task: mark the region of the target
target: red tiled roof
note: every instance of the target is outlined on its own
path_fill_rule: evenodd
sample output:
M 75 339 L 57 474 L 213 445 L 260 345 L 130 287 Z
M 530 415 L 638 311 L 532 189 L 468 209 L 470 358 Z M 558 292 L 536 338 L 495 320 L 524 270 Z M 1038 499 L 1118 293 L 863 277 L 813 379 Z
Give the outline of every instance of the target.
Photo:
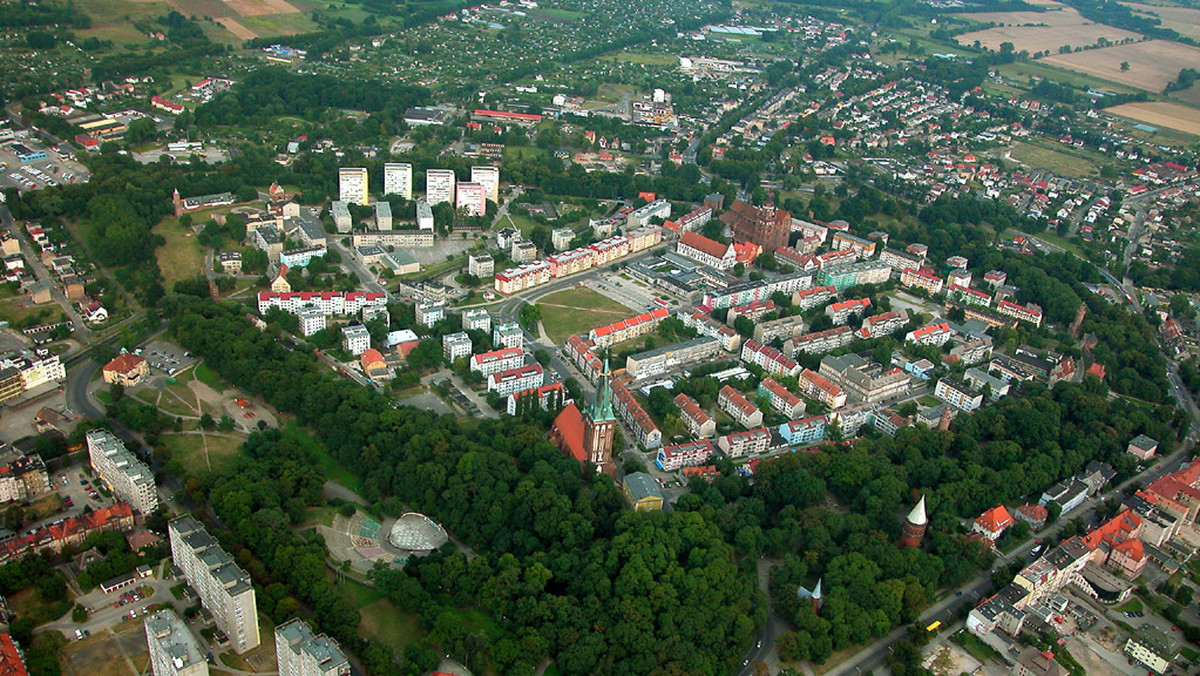
M 8 632 L 0 633 L 0 676 L 28 676 L 28 672 L 26 668 L 23 660 L 11 636 Z
M 1013 524 L 1013 519 L 1007 509 L 1002 504 L 986 511 L 974 521 L 983 528 L 992 533 L 997 533 Z
M 137 368 L 146 361 L 143 357 L 130 353 L 124 353 L 116 357 L 103 367 L 103 371 L 127 374 Z
M 691 231 L 684 233 L 680 239 L 680 243 L 684 245 L 698 250 L 708 255 L 718 258 L 723 258 L 729 250 L 729 246 L 703 236 Z
M 556 417 L 553 424 L 552 433 L 553 437 L 558 440 L 561 448 L 579 462 L 585 462 L 587 458 L 584 446 L 584 426 L 582 414 L 573 401 L 565 407 Z

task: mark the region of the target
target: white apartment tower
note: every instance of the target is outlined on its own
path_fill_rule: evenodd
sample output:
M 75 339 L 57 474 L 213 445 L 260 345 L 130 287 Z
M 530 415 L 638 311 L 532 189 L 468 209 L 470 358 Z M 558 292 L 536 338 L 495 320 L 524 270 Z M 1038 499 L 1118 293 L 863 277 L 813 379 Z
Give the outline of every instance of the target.
M 298 619 L 293 619 L 276 627 L 275 637 L 278 671 L 281 676 L 350 676 L 350 666 L 346 657 L 337 642 L 324 635 L 315 635 L 308 624 Z
M 412 200 L 412 165 L 408 163 L 384 163 L 384 173 L 383 194 L 385 198 L 389 195 L 396 194 L 407 200 Z
M 86 438 L 90 462 L 97 474 L 110 488 L 119 499 L 129 502 L 132 507 L 143 514 L 151 514 L 158 506 L 158 497 L 153 475 L 147 466 L 124 446 L 123 442 L 106 429 L 96 429 L 88 432 Z
M 358 167 L 344 167 L 339 169 L 339 201 L 351 204 L 367 205 L 369 201 L 368 180 L 367 168 Z
M 471 182 L 484 186 L 486 199 L 499 203 L 499 194 L 500 176 L 498 167 L 490 166 L 473 166 L 471 169 Z
M 441 203 L 447 203 L 454 204 L 455 198 L 456 177 L 453 170 L 439 169 L 429 169 L 426 173 L 426 200 L 429 206 L 435 206 Z
M 467 216 L 482 216 L 486 211 L 487 191 L 483 185 L 472 182 L 459 182 L 456 189 L 456 209 L 464 210 Z
M 182 571 L 185 578 L 199 596 L 203 605 L 212 615 L 217 626 L 228 638 L 232 648 L 237 654 L 242 654 L 258 646 L 260 642 L 255 593 L 248 573 L 237 565 L 195 518 L 189 515 L 169 522 L 169 535 L 173 562 Z
M 154 676 L 207 676 L 209 672 L 207 661 L 197 641 L 173 610 L 165 608 L 146 619 L 144 626 L 147 638 L 152 669 Z

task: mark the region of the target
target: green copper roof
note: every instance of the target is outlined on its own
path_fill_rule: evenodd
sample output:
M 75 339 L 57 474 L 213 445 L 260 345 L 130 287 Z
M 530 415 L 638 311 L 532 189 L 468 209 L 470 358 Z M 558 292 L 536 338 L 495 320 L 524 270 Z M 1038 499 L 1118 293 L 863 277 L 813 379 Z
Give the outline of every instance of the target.
M 604 421 L 615 420 L 615 416 L 612 405 L 612 392 L 609 383 L 609 366 L 607 357 L 604 362 L 603 371 L 598 381 L 595 401 L 589 413 L 590 416 L 593 421 Z

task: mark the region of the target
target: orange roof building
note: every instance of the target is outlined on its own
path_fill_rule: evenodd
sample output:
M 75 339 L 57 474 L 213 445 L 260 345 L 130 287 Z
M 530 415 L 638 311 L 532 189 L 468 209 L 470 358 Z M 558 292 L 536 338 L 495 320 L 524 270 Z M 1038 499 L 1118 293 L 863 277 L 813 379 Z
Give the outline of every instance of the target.
M 143 357 L 130 353 L 124 353 L 119 355 L 104 366 L 102 372 L 104 382 L 110 384 L 119 384 L 123 386 L 129 386 L 136 385 L 149 371 L 148 363 Z
M 28 672 L 22 657 L 9 632 L 0 633 L 0 676 L 28 676 Z
M 1012 516 L 1002 504 L 986 511 L 974 521 L 972 531 L 979 534 L 993 542 L 999 538 L 1007 528 L 1013 525 L 1014 521 Z
M 370 379 L 374 381 L 386 380 L 391 377 L 391 370 L 388 366 L 381 352 L 374 348 L 369 348 L 360 355 L 360 361 L 364 374 Z

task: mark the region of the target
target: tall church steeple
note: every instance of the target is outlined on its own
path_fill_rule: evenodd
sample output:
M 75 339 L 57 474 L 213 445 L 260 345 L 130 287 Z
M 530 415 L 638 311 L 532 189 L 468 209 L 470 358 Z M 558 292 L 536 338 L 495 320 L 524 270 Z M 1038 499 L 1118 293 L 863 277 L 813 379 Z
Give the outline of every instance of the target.
M 598 472 L 611 472 L 613 468 L 612 453 L 614 443 L 616 420 L 612 405 L 612 393 L 609 381 L 611 374 L 607 357 L 597 383 L 596 397 L 593 403 L 584 413 L 584 447 L 589 462 L 597 467 Z

